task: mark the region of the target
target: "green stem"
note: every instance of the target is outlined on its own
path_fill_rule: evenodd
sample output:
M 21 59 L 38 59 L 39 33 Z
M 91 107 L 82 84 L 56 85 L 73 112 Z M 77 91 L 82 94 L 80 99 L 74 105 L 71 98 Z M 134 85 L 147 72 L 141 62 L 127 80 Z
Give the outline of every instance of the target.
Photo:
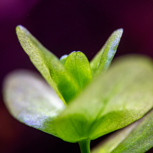
M 79 144 L 81 152 L 82 153 L 90 153 L 90 139 L 85 139 L 81 141 L 80 140 Z

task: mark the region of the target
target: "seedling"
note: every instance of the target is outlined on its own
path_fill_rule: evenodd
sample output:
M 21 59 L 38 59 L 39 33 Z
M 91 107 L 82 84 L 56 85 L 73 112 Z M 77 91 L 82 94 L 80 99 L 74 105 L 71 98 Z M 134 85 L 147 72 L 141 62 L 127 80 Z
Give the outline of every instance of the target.
M 153 77 L 152 62 L 149 58 L 136 55 L 121 57 L 114 61 L 111 67 L 109 67 L 117 49 L 123 30 L 121 29 L 115 31 L 109 38 L 105 44 L 95 57 L 89 62 L 86 56 L 80 51 L 69 53 L 71 54 L 62 56 L 60 60 L 52 53 L 45 48 L 22 26 L 18 26 L 16 29 L 17 35 L 20 43 L 32 62 L 48 83 L 48 84 L 39 76 L 33 72 L 23 70 L 14 72 L 7 77 L 4 83 L 4 98 L 7 108 L 13 116 L 23 123 L 60 138 L 65 141 L 73 143 L 78 142 L 82 153 L 90 153 L 90 141 L 113 131 L 120 129 L 141 118 L 153 107 L 153 86 L 151 82 Z M 115 137 L 113 142 L 108 142 L 92 151 L 95 153 L 101 153 L 101 147 L 105 148 L 104 152 L 110 152 L 120 144 L 124 140 Z M 135 142 L 134 153 L 138 152 L 137 150 L 137 137 L 135 136 L 130 143 Z M 142 145 L 145 150 L 150 149 L 153 145 L 150 143 L 149 147 Z M 143 149 L 139 144 L 140 153 Z M 123 137 L 128 137 L 130 132 Z M 141 140 L 145 137 L 146 139 L 148 138 L 142 135 Z M 126 147 L 122 147 L 122 153 Z M 111 150 L 110 149 L 110 144 L 113 146 Z M 127 150 L 132 146 L 128 145 Z M 134 137 L 133 133 L 130 137 Z

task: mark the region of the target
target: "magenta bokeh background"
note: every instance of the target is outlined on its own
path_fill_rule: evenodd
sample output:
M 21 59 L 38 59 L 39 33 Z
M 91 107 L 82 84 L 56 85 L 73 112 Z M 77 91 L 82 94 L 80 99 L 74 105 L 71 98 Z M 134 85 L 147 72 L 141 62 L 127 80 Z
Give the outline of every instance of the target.
M 30 69 L 36 71 L 29 59 L 22 49 L 17 39 L 15 32 L 15 27 L 20 24 L 24 26 L 46 47 L 59 57 L 65 54 L 67 54 L 74 50 L 80 50 L 84 52 L 90 60 L 102 46 L 110 34 L 115 30 L 119 28 L 124 28 L 124 33 L 122 39 L 115 57 L 131 53 L 147 55 L 153 58 L 153 0 L 115 0 L 117 1 L 108 0 L 64 0 L 0 0 L 0 89 L 2 89 L 2 83 L 5 76 L 10 72 L 16 69 Z M 0 94 L 0 153 L 49 153 L 53 152 L 60 153 L 78 153 L 79 149 L 77 144 L 66 143 L 59 139 L 24 125 L 13 119 L 4 106 L 2 98 L 2 91 Z M 91 147 L 104 138 L 100 138 L 97 140 L 92 142 Z

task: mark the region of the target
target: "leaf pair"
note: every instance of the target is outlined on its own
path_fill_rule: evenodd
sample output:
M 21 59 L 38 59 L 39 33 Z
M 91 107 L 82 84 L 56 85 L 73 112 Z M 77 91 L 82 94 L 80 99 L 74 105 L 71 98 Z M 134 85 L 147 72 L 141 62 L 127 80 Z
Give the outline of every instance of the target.
M 24 27 L 20 26 L 19 25 L 16 29 L 19 40 L 21 44 L 21 45 L 30 58 L 32 62 L 40 72 L 43 76 L 64 102 L 68 102 L 75 98 L 88 83 L 92 80 L 92 76 L 91 71 L 93 72 L 94 70 L 94 75 L 99 74 L 99 72 L 106 68 L 110 64 L 113 57 L 115 53 L 123 30 L 121 29 L 114 32 L 108 41 L 102 49 L 92 61 L 91 64 L 91 70 L 90 67 L 89 62 L 85 55 L 81 52 L 72 52 L 69 56 L 65 56 L 60 62 L 58 59 L 55 55 L 50 52 L 37 41 Z
M 90 66 L 88 61 L 84 54 L 80 52 L 73 52 L 68 56 L 66 56 L 60 60 L 54 55 L 46 49 L 23 27 L 19 26 L 17 29 L 17 33 L 21 44 L 24 49 L 29 56 L 31 60 L 53 89 L 49 88 L 47 84 L 35 74 L 26 71 L 20 72 L 15 72 L 8 76 L 4 84 L 4 98 L 7 106 L 13 116 L 26 124 L 58 137 L 69 142 L 77 142 L 86 139 L 95 139 L 105 134 L 121 128 L 142 117 L 146 112 L 152 108 L 153 104 L 153 86 L 150 82 L 153 77 L 152 64 L 150 60 L 144 57 L 132 56 L 123 57 L 115 61 L 111 68 L 106 73 L 102 73 L 107 69 L 113 57 L 121 36 L 122 34 L 122 30 L 115 31 L 95 58 L 91 61 Z M 94 77 L 96 78 L 92 81 L 90 80 Z M 66 105 L 70 100 L 72 102 Z

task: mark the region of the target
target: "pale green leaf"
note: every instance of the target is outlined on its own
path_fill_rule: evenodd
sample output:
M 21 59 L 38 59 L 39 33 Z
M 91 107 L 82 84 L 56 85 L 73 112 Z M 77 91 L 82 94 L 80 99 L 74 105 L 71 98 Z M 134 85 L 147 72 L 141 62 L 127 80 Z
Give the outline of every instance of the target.
M 80 88 L 80 92 L 92 79 L 92 75 L 88 59 L 87 58 L 82 52 L 78 51 L 77 52 L 73 52 L 70 54 L 69 55 L 66 60 L 64 65 L 67 71 L 69 71 L 72 75 L 73 77 L 77 82 Z
M 90 139 L 92 140 L 111 132 L 126 126 L 134 121 L 139 119 L 147 112 L 152 108 L 153 104 L 153 86 L 152 81 L 153 75 L 152 62 L 148 59 L 144 57 L 131 55 L 133 56 L 128 56 L 117 59 L 108 71 L 103 75 L 101 75 L 97 78 L 84 90 L 67 108 L 64 112 L 60 114 L 54 122 L 56 131 L 61 138 L 66 141 L 72 142 L 76 142 L 80 141 L 84 139 Z
M 115 133 L 111 136 L 105 141 L 101 144 L 93 149 L 92 153 L 143 153 L 153 147 L 153 110 L 152 110 L 141 119 L 132 124 L 125 128 Z
M 95 76 L 102 72 L 106 71 L 108 69 L 115 54 L 119 43 L 123 32 L 123 29 L 119 29 L 113 32 L 113 33 L 108 39 L 105 44 L 92 60 L 90 63 L 91 68 L 92 72 L 92 75 Z
M 68 102 L 74 98 L 78 93 L 79 87 L 78 87 L 76 82 L 75 81 L 71 76 L 65 69 L 63 65 L 56 56 L 49 51 L 38 42 L 23 26 L 18 26 L 16 29 L 17 35 L 21 45 L 30 58 L 32 62 L 39 71 L 47 81 L 57 93 L 62 100 Z M 63 98 L 64 96 L 64 100 Z
M 21 70 L 23 71 L 16 71 L 11 74 L 5 79 L 4 86 L 4 100 L 7 107 L 10 113 L 16 118 L 20 121 L 30 126 L 38 129 L 53 135 L 58 136 L 56 132 L 52 123 L 53 121 L 62 110 L 65 109 L 65 106 L 61 100 L 55 92 L 44 80 L 34 73 L 33 73 L 29 71 L 25 71 Z

